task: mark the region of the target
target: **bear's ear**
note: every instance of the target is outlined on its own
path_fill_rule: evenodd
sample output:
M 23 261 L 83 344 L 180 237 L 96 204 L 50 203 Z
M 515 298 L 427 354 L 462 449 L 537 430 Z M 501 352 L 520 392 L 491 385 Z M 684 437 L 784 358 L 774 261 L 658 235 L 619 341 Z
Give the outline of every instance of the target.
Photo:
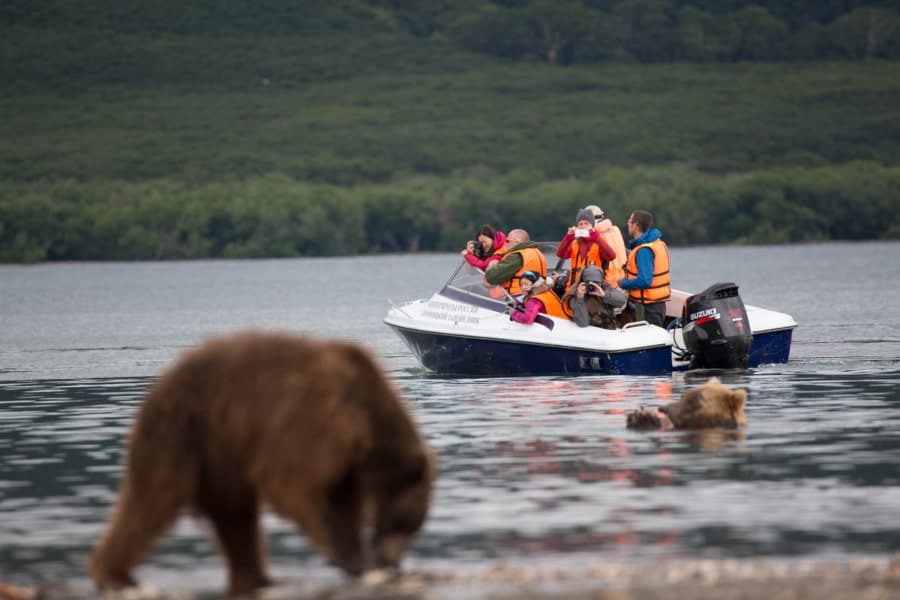
M 746 391 L 742 389 L 731 390 L 728 399 L 728 404 L 732 411 L 733 412 L 737 412 L 743 409 L 746 401 L 747 395 Z
M 721 386 L 721 383 L 718 377 L 712 377 L 710 378 L 709 378 L 706 384 L 706 385 L 710 385 Z

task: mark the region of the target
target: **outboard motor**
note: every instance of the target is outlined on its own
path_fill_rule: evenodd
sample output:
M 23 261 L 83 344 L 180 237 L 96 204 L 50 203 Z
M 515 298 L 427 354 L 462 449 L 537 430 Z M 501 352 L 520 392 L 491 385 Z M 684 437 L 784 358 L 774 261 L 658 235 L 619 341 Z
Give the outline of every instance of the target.
M 733 283 L 718 283 L 697 294 L 690 296 L 685 303 L 682 317 L 684 342 L 691 357 L 691 368 L 746 368 L 752 339 L 747 313 L 744 305 L 738 293 L 738 286 Z

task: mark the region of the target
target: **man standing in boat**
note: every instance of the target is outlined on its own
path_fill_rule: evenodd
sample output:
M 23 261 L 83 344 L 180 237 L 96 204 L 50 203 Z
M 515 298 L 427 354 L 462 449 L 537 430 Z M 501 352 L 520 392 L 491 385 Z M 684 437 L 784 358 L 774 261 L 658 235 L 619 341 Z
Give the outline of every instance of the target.
M 652 325 L 664 326 L 666 303 L 670 297 L 671 289 L 670 284 L 669 253 L 660 231 L 652 226 L 652 214 L 644 210 L 634 210 L 627 222 L 627 231 L 631 240 L 628 245 L 630 251 L 625 267 L 625 277 L 619 281 L 619 287 L 628 293 L 631 301 L 636 305 L 636 321 L 645 320 Z
M 508 234 L 506 239 L 509 252 L 498 262 L 493 263 L 485 272 L 485 281 L 491 285 L 501 285 L 510 295 L 515 296 L 522 293 L 519 281 L 522 274 L 527 271 L 531 271 L 544 278 L 547 273 L 547 266 L 546 259 L 535 243 L 530 241 L 530 237 L 527 231 L 523 229 L 513 229 Z

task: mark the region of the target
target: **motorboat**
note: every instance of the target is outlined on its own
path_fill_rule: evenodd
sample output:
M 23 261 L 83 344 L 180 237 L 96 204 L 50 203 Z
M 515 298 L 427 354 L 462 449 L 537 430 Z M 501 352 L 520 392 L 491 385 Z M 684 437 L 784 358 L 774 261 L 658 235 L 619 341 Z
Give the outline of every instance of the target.
M 698 295 L 674 289 L 667 304 L 666 328 L 639 321 L 614 329 L 579 327 L 572 321 L 543 314 L 532 324 L 521 324 L 509 318 L 514 303 L 501 287 L 488 285 L 481 270 L 463 261 L 442 287 L 429 297 L 391 305 L 384 322 L 400 336 L 425 368 L 442 374 L 475 375 L 612 374 L 653 375 L 694 368 L 756 367 L 768 363 L 783 363 L 788 361 L 793 330 L 798 324 L 787 314 L 743 304 L 733 283 L 717 283 Z M 538 247 L 553 261 L 556 244 L 542 242 Z

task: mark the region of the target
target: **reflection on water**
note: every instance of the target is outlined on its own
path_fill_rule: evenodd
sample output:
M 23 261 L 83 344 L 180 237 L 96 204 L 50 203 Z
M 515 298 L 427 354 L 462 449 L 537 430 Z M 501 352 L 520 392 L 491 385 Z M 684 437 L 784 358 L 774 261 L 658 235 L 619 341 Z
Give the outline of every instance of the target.
M 396 374 L 429 438 L 441 454 L 441 471 L 432 517 L 412 551 L 411 564 L 447 567 L 476 564 L 484 560 L 580 560 L 670 557 L 883 553 L 900 550 L 896 508 L 900 503 L 900 439 L 895 433 L 900 425 L 900 371 L 836 376 L 768 372 L 724 373 L 724 383 L 749 389 L 748 426 L 743 433 L 704 436 L 674 432 L 637 432 L 626 430 L 624 413 L 637 405 L 669 402 L 699 379 L 695 376 L 484 379 L 441 379 L 404 371 Z M 0 482 L 0 563 L 4 577 L 27 581 L 83 580 L 85 559 L 104 521 L 118 478 L 122 443 L 135 407 L 151 378 L 24 381 L 0 383 L 0 445 L 4 449 Z M 194 588 L 221 585 L 224 574 L 203 527 L 185 519 L 162 542 L 142 572 L 157 582 Z M 335 577 L 290 525 L 269 515 L 266 520 L 275 572 L 296 573 L 298 568 L 322 578 Z

